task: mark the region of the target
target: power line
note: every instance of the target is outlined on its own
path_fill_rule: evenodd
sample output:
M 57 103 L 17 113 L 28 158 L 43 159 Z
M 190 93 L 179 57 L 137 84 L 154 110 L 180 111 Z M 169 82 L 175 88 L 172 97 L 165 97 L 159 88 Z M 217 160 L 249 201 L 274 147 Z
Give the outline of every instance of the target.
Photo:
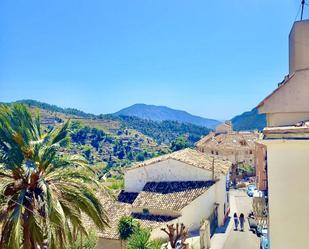
M 296 21 L 298 16 L 301 9 L 301 6 L 303 5 L 300 4 L 295 17 L 294 22 Z

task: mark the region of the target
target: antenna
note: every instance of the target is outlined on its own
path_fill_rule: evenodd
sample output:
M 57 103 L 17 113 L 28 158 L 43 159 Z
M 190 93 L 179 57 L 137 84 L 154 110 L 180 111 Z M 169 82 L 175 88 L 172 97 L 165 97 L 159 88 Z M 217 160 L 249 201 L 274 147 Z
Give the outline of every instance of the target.
M 301 3 L 301 7 L 302 5 L 301 10 L 301 19 L 300 20 L 304 19 L 303 18 L 303 14 L 305 2 L 305 0 L 302 0 Z

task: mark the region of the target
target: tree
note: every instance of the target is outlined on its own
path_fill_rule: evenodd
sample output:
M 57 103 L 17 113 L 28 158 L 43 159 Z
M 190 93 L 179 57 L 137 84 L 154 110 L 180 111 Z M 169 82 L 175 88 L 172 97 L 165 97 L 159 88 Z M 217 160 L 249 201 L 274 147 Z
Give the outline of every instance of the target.
M 163 243 L 162 241 L 158 240 L 150 240 L 150 236 L 151 236 L 150 230 L 140 228 L 131 236 L 128 242 L 128 244 L 127 249 L 160 249 Z
M 61 141 L 67 137 L 69 122 L 57 127 L 46 133 L 42 132 L 39 117 L 33 118 L 25 105 L 16 104 L 11 106 L 0 105 L 0 224 L 2 228 L 0 236 L 0 249 L 32 249 L 43 248 L 43 244 L 48 244 L 48 249 L 65 249 L 76 237 L 77 233 L 87 235 L 87 231 L 82 222 L 82 215 L 88 217 L 98 229 L 102 230 L 107 223 L 107 217 L 100 202 L 95 196 L 94 187 L 99 187 L 95 173 L 86 163 L 84 159 L 80 157 L 60 154 L 59 150 Z
M 181 136 L 179 137 L 175 140 L 173 141 L 171 145 L 171 149 L 172 151 L 176 151 L 189 147 L 190 145 L 187 138 L 185 136 Z
M 139 223 L 130 216 L 124 216 L 119 220 L 118 227 L 118 231 L 121 241 L 127 241 L 139 228 Z
M 167 225 L 167 227 L 165 228 L 160 229 L 167 234 L 169 239 L 169 242 L 171 246 L 173 249 L 176 248 L 176 245 L 178 241 L 181 241 L 181 245 L 183 248 L 186 239 L 188 235 L 188 230 L 183 223 L 179 224 L 180 223 L 177 223 L 175 228 L 174 224 Z
M 89 160 L 91 155 L 91 151 L 92 147 L 91 146 L 87 144 L 88 145 L 84 145 L 83 153 L 88 160 Z
M 144 161 L 145 160 L 144 153 L 140 152 L 141 153 L 138 153 L 136 157 L 136 161 Z

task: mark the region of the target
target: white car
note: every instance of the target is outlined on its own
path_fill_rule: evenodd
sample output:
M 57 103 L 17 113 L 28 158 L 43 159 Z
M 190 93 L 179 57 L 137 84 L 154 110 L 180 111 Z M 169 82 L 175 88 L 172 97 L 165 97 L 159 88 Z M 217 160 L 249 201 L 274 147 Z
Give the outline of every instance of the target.
M 263 197 L 264 196 L 262 191 L 260 191 L 256 189 L 253 191 L 253 197 Z
M 256 186 L 252 184 L 251 184 L 247 186 L 247 193 L 249 197 L 252 197 L 255 190 L 256 190 Z

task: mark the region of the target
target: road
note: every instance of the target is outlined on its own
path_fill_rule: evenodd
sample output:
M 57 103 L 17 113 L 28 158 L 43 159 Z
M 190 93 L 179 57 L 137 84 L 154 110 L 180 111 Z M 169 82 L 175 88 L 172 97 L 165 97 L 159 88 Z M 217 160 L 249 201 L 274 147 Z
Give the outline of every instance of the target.
M 249 230 L 248 222 L 246 218 L 246 220 L 243 232 L 239 231 L 234 231 L 233 228 L 224 244 L 224 245 L 223 249 L 259 249 L 259 238 Z M 247 217 L 248 213 L 252 210 L 252 198 L 248 197 L 245 191 L 239 190 L 231 190 L 229 194 L 235 198 L 237 212 L 238 216 L 242 213 Z M 231 222 L 233 222 L 233 219 L 231 219 Z M 233 215 L 232 213 L 231 216 Z

